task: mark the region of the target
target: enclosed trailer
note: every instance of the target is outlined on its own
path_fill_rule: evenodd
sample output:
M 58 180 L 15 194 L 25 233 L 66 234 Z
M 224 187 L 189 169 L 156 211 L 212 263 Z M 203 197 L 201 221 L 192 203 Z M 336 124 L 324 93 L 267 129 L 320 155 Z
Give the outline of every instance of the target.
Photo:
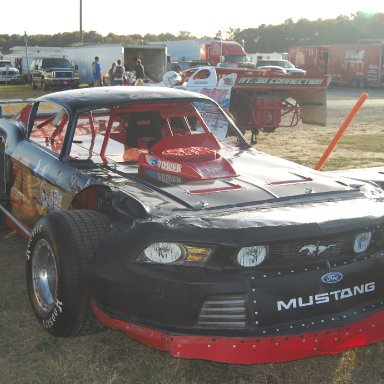
M 379 88 L 383 80 L 383 48 L 382 44 L 338 44 L 336 45 L 331 45 L 329 49 L 328 60 L 328 72 L 332 77 L 332 82 L 340 84 L 352 84 L 353 86 L 363 88 L 364 86 Z
M 85 84 L 92 84 L 92 63 L 97 55 L 100 59 L 100 62 L 103 76 L 108 72 L 112 63 L 120 59 L 127 71 L 133 71 L 136 60 L 140 58 L 145 68 L 145 74 L 152 80 L 156 82 L 161 81 L 163 75 L 166 70 L 167 60 L 167 50 L 165 45 L 161 44 L 130 44 L 126 45 L 120 44 L 97 44 L 95 45 L 83 45 L 64 48 L 66 56 L 75 61 L 78 66 L 80 74 L 80 83 Z
M 327 74 L 331 76 L 333 84 L 348 85 L 361 88 L 368 87 L 378 88 L 384 84 L 383 44 L 334 44 L 327 46 L 298 46 L 289 48 L 289 56 L 291 61 L 302 68 L 307 70 L 307 75 L 320 75 Z

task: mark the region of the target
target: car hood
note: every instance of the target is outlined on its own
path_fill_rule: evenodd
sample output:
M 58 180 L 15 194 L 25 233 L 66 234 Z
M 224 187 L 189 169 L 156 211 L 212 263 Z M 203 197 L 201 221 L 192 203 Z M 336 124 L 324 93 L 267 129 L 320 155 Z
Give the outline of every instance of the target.
M 384 198 L 384 192 L 368 184 L 354 180 L 334 177 L 254 150 L 250 149 L 228 153 L 226 157 L 238 174 L 232 177 L 203 180 L 185 180 L 177 175 L 145 169 L 134 173 L 131 167 L 125 164 L 119 164 L 112 169 L 119 176 L 113 180 L 120 191 L 126 192 L 147 206 L 147 211 L 154 215 L 161 210 L 160 216 L 164 216 L 166 210 L 173 215 L 176 211 L 183 216 L 192 210 L 197 215 L 199 211 L 204 215 L 211 212 L 263 210 L 268 218 L 271 207 L 275 210 L 277 222 L 281 216 L 287 221 L 287 215 L 292 215 L 292 209 L 285 211 L 280 208 L 289 206 L 297 208 L 302 218 L 291 216 L 291 221 L 300 222 L 307 222 L 314 212 L 314 206 L 318 207 L 317 217 L 323 216 L 323 208 L 328 206 L 327 216 L 337 216 L 335 208 L 344 210 L 343 217 L 350 214 L 354 217 L 372 215 L 384 215 L 384 207 L 378 211 L 377 201 Z M 364 202 L 371 204 L 371 211 Z M 303 207 L 312 207 L 307 210 Z M 356 207 L 357 200 L 360 205 Z

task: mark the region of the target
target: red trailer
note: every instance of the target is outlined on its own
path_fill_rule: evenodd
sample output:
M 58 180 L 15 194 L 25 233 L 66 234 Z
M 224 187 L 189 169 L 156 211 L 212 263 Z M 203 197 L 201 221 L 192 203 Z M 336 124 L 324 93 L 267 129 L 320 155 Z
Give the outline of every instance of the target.
M 295 65 L 307 70 L 307 75 L 322 75 L 326 74 L 330 75 L 332 79 L 332 83 L 337 84 L 351 85 L 359 88 L 370 87 L 379 88 L 384 82 L 384 64 L 383 55 L 384 53 L 382 44 L 335 44 L 327 46 L 315 46 L 289 47 L 289 58 Z
M 339 44 L 337 45 L 331 45 L 329 49 L 328 60 L 328 72 L 332 77 L 332 82 L 342 84 L 351 84 L 355 87 L 363 88 L 366 86 L 378 88 L 383 80 L 383 44 Z

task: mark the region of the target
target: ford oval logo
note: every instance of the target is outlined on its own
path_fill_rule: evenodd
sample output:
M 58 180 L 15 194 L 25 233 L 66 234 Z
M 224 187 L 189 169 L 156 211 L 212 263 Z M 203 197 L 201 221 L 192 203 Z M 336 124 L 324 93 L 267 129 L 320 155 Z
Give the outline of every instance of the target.
M 158 166 L 159 161 L 158 160 L 157 158 L 150 156 L 147 157 L 147 161 L 150 165 L 154 166 Z
M 340 282 L 343 278 L 343 274 L 339 272 L 329 272 L 321 277 L 321 281 L 325 283 L 335 283 Z

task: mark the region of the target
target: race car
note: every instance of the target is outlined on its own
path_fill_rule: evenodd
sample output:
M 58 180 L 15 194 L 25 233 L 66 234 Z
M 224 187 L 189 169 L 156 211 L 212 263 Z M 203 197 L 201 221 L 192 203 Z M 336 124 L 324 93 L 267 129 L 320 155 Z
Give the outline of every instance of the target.
M 250 145 L 230 117 L 216 102 L 203 94 L 162 87 L 122 87 L 116 86 L 63 91 L 45 95 L 28 104 L 13 121 L 0 119 L 0 214 L 2 221 L 28 239 L 26 258 L 26 282 L 32 308 L 40 325 L 55 336 L 76 336 L 94 332 L 102 324 L 125 333 L 136 340 L 180 358 L 202 359 L 228 363 L 247 364 L 288 361 L 323 354 L 331 354 L 384 340 L 384 190 L 374 183 L 320 172 L 259 151 Z
M 217 101 L 222 108 L 231 114 L 242 132 L 251 131 L 251 143 L 256 144 L 259 131 L 272 133 L 279 127 L 293 128 L 299 123 L 322 126 L 326 126 L 327 114 L 327 107 L 326 92 L 331 79 L 329 76 L 299 76 L 287 73 L 284 68 L 273 66 L 266 66 L 254 69 L 213 67 L 209 66 L 202 66 L 184 71 L 180 74 L 173 71 L 166 72 L 161 83 L 149 85 L 154 86 L 160 85 L 179 88 L 204 94 Z

